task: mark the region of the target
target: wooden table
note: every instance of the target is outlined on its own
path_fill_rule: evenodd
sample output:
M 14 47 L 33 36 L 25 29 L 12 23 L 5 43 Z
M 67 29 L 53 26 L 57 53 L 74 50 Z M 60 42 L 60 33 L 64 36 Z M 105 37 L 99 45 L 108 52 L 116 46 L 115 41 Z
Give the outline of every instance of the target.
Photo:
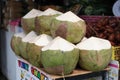
M 75 69 L 72 74 L 67 75 L 63 76 L 51 75 L 50 73 L 50 75 L 53 80 L 65 80 L 63 79 L 68 80 L 79 80 L 86 79 L 99 76 L 102 76 L 102 80 L 105 80 L 106 74 L 106 72 L 110 70 L 110 68 L 107 68 L 101 71 L 97 72 L 88 71 L 79 69 Z

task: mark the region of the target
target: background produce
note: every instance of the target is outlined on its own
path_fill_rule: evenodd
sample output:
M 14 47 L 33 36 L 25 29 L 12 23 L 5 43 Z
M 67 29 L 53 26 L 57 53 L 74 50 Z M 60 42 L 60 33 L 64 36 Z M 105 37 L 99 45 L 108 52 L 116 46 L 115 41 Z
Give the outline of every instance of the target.
M 111 15 L 113 15 L 112 11 L 112 7 L 114 3 L 116 0 L 77 0 L 79 1 L 79 3 L 83 5 L 83 6 L 80 12 L 79 13 L 79 14 L 86 15 L 108 15 L 106 16 Z M 78 1 L 76 0 L 74 0 L 76 1 Z
M 88 16 L 84 17 L 86 16 L 81 16 L 81 18 L 82 18 L 86 21 L 87 27 L 86 26 L 87 30 L 86 29 L 87 33 L 86 31 L 86 37 L 90 37 L 93 36 L 109 40 L 113 46 L 120 46 L 120 18 L 119 17 L 105 16 Z
M 109 41 L 107 40 L 95 37 L 91 37 L 77 44 L 77 46 L 80 50 L 79 63 L 80 66 L 84 69 L 92 71 L 98 71 L 102 70 L 107 67 L 107 66 L 111 60 L 112 54 L 112 47 Z
M 65 12 L 67 11 L 71 11 L 78 15 L 110 15 L 108 16 L 113 15 L 112 11 L 112 7 L 114 3 L 116 0 L 56 0 L 58 1 L 54 0 L 35 0 L 38 5 L 38 7 L 40 10 L 44 10 L 49 7 L 51 7 L 51 8 Z M 61 8 L 58 8 L 59 7 Z

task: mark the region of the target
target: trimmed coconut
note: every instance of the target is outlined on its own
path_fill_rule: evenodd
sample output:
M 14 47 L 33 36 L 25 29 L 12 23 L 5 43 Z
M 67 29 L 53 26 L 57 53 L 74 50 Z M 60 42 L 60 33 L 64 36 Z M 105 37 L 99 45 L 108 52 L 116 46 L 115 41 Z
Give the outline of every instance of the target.
M 15 33 L 12 37 L 11 42 L 11 46 L 12 50 L 16 53 L 15 54 L 19 56 L 20 54 L 19 45 L 21 42 L 22 38 L 24 38 L 26 34 L 23 32 L 19 33 Z
M 50 35 L 51 33 L 50 34 L 51 23 L 52 19 L 57 16 L 63 13 L 60 12 L 53 9 L 49 8 L 48 9 L 41 13 L 41 14 L 37 16 L 36 21 L 36 27 L 35 25 L 36 29 L 35 27 L 37 33 L 40 34 L 46 34 Z
M 20 54 L 24 59 L 28 60 L 28 54 L 26 50 L 27 46 L 27 43 L 37 37 L 36 33 L 33 31 L 29 32 L 23 39 L 22 37 L 22 41 L 20 45 Z
M 41 14 L 42 11 L 34 9 L 33 9 L 27 13 L 23 18 L 22 16 L 21 23 L 21 24 L 25 33 L 29 33 L 30 31 L 35 30 L 35 17 L 40 14 Z
M 32 39 L 29 43 L 28 41 L 27 48 L 27 50 L 29 62 L 33 65 L 37 67 L 42 67 L 41 59 L 40 54 L 41 56 L 41 48 L 46 45 L 51 41 L 52 41 L 52 37 L 45 34 L 41 34 L 43 35 L 40 35 L 33 40 Z
M 94 71 L 98 71 L 102 70 L 107 67 L 107 66 L 111 60 L 112 51 L 111 47 L 112 47 L 109 41 L 104 39 L 93 37 L 92 37 L 88 38 L 88 39 L 84 41 L 79 43 L 78 45 L 77 43 L 77 46 L 80 50 L 80 56 L 79 65 L 84 69 Z
M 81 41 L 81 40 L 84 36 L 86 32 L 86 25 L 84 20 L 80 18 L 76 15 L 70 11 L 67 12 L 55 18 L 52 22 L 51 33 L 53 37 L 60 36 L 65 39 L 73 43 L 77 43 Z
M 77 49 L 77 47 L 73 44 L 60 37 L 56 37 L 56 38 L 49 43 L 49 44 L 42 48 L 41 60 L 44 68 L 45 68 L 46 72 L 54 74 L 60 74 L 58 75 L 66 74 L 64 75 L 69 74 L 75 69 L 75 68 L 77 64 L 79 57 L 79 49 Z

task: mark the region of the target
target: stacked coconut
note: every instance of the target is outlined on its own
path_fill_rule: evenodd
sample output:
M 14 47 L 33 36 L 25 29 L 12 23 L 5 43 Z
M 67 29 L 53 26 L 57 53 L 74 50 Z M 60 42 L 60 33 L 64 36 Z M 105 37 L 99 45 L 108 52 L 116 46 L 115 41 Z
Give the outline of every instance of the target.
M 30 63 L 39 68 L 44 67 L 45 71 L 49 73 L 62 75 L 63 74 L 70 74 L 75 68 L 78 62 L 82 68 L 87 70 L 98 71 L 103 69 L 107 66 L 111 59 L 111 45 L 109 42 L 109 41 L 102 39 L 93 37 L 87 39 L 83 37 L 85 37 L 86 29 L 86 25 L 84 20 L 80 18 L 76 15 L 70 11 L 69 11 L 65 13 L 64 14 L 58 11 L 48 8 L 48 9 L 42 12 L 37 10 L 32 10 L 21 19 L 22 25 L 24 31 L 23 33 L 19 33 L 14 35 L 11 41 L 11 45 L 14 52 L 30 62 Z
M 32 9 L 32 10 L 28 12 L 25 16 L 23 16 L 21 20 L 21 24 L 23 28 L 23 29 L 26 34 L 33 30 L 34 32 L 35 28 L 35 19 L 37 16 L 38 15 L 42 13 L 42 11 L 34 9 Z
M 80 50 L 79 61 L 79 65 L 84 69 L 94 71 L 99 71 L 107 67 L 107 66 L 111 60 L 112 53 L 112 49 L 110 48 L 112 48 L 111 43 L 107 40 L 95 37 L 91 37 L 89 38 L 84 40 L 76 45 Z

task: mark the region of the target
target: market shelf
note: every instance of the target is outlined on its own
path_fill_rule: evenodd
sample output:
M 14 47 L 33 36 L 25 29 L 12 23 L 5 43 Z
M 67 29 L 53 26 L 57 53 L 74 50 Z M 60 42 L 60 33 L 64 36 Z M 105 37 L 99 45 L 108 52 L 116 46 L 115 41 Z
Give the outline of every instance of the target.
M 105 80 L 106 76 L 106 74 L 110 69 L 111 68 L 107 68 L 101 71 L 97 72 L 88 71 L 79 69 L 75 69 L 72 74 L 63 76 L 50 75 L 52 76 L 52 79 L 59 80 L 63 80 L 65 77 L 65 80 L 75 80 L 86 79 L 94 77 L 102 76 L 102 80 Z
M 17 57 L 18 61 L 17 59 L 17 67 L 16 65 L 17 69 L 16 72 L 17 70 L 17 75 L 19 79 L 16 80 L 20 80 L 21 76 L 21 72 L 24 72 L 25 74 L 30 76 L 36 80 L 40 80 L 42 78 L 44 80 L 82 80 L 95 77 L 100 77 L 103 79 L 101 80 L 105 80 L 106 76 L 106 73 L 111 69 L 108 67 L 103 70 L 96 72 L 84 70 L 80 68 L 77 68 L 74 70 L 73 71 L 71 74 L 67 75 L 61 75 L 63 76 L 58 75 L 50 74 L 46 72 L 45 72 L 44 68 L 38 68 L 32 65 L 27 61 L 19 57 Z M 27 78 L 27 76 L 24 76 L 24 78 Z M 33 76 L 35 77 L 32 77 Z

